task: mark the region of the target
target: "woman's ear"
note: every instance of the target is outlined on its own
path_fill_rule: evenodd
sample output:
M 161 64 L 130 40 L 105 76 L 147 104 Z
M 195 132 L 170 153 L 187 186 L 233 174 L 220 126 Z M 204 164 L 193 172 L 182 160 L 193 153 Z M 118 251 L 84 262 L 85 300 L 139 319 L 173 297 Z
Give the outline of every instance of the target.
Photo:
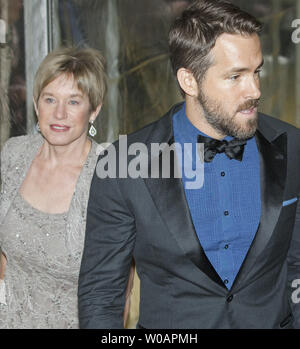
M 37 104 L 35 100 L 33 99 L 34 108 L 36 113 L 37 117 L 39 116 Z
M 89 120 L 90 122 L 94 122 L 96 119 L 98 115 L 99 114 L 102 107 L 102 104 L 101 104 L 97 106 L 96 110 L 92 112 Z
M 184 68 L 180 68 L 177 72 L 177 76 L 178 82 L 181 88 L 185 93 L 187 95 L 191 97 L 198 97 L 198 85 L 193 75 L 189 70 Z

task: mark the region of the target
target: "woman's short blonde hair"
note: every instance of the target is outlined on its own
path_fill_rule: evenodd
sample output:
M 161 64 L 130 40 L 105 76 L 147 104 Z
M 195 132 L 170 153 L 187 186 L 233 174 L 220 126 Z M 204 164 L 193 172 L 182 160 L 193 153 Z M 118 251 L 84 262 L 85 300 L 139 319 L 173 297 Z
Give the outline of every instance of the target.
M 59 76 L 63 74 L 72 76 L 77 84 L 78 89 L 83 93 L 87 95 L 89 99 L 91 107 L 91 111 L 95 111 L 98 106 L 102 104 L 106 91 L 106 78 L 104 64 L 104 59 L 99 51 L 91 48 L 62 48 L 49 53 L 41 63 L 35 76 L 33 92 L 34 101 L 37 105 L 42 89 L 45 87 Z

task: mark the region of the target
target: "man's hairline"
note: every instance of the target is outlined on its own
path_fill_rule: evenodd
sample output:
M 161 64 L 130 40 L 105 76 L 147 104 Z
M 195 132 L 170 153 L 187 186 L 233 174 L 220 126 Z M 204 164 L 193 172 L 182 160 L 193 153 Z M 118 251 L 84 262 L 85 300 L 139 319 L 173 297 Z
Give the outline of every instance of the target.
M 186 67 L 181 67 L 177 70 L 176 74 L 181 69 L 185 69 L 189 71 L 193 76 L 197 83 L 199 87 L 203 82 L 209 69 L 218 63 L 212 53 L 213 50 L 216 45 L 219 38 L 225 34 L 230 35 L 246 37 L 257 36 L 259 39 L 259 33 L 255 32 L 251 33 L 244 32 L 240 32 L 232 33 L 224 32 L 217 36 L 217 37 L 215 41 L 210 50 L 205 57 L 206 58 L 208 62 L 208 66 L 206 70 L 201 76 L 201 77 L 198 81 L 190 68 Z

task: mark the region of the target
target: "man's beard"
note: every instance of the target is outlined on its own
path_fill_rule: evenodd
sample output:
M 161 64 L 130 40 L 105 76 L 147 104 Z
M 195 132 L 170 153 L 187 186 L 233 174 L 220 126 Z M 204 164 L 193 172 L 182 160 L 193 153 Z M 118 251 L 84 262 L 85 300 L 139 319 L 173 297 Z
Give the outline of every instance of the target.
M 236 118 L 236 114 L 241 111 L 251 109 L 257 107 L 259 103 L 259 99 L 252 99 L 239 106 L 234 114 L 232 115 L 224 111 L 221 104 L 215 101 L 210 100 L 209 98 L 202 93 L 200 88 L 198 100 L 203 110 L 205 118 L 210 125 L 219 133 L 227 136 L 231 136 L 238 139 L 245 140 L 253 137 L 256 131 L 257 127 L 257 122 L 258 116 L 254 117 L 248 120 L 243 124 L 238 122 Z

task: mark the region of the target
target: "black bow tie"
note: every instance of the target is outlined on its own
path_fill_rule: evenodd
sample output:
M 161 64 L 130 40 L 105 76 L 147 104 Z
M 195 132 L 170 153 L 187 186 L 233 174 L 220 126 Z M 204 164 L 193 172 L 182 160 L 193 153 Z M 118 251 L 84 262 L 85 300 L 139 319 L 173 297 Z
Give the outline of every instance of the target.
M 225 153 L 230 160 L 235 159 L 239 161 L 242 161 L 244 149 L 246 142 L 245 140 L 234 139 L 230 141 L 222 140 L 222 141 L 199 135 L 198 138 L 198 143 L 204 143 L 204 161 L 207 162 L 212 162 L 212 161 L 217 153 L 221 153 L 225 152 Z

